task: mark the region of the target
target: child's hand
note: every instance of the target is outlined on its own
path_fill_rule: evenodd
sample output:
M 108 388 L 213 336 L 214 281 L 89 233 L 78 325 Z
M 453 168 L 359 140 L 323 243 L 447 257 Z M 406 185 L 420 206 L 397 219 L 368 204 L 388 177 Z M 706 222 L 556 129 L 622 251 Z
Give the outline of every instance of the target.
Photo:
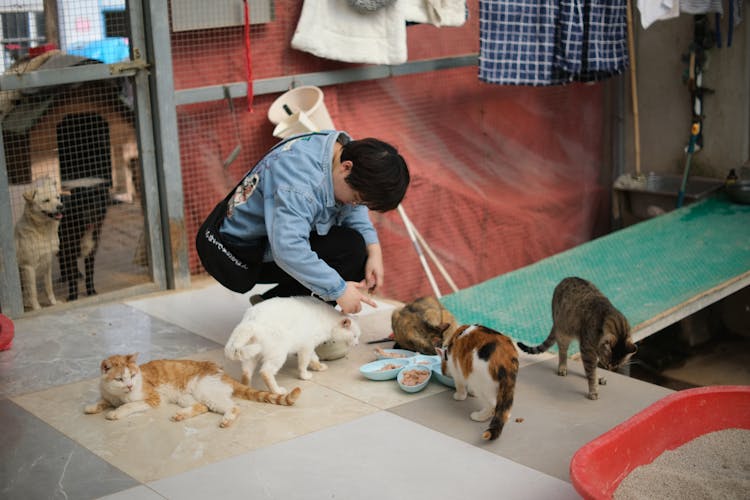
M 383 282 L 384 269 L 382 257 L 382 252 L 379 244 L 372 244 L 368 246 L 368 257 L 365 268 L 365 274 L 366 286 L 370 294 L 374 293 L 382 286 Z
M 354 314 L 360 312 L 362 308 L 362 301 L 373 307 L 377 307 L 377 303 L 367 294 L 367 285 L 364 279 L 361 283 L 353 282 L 347 282 L 344 294 L 336 300 L 342 311 L 347 314 Z

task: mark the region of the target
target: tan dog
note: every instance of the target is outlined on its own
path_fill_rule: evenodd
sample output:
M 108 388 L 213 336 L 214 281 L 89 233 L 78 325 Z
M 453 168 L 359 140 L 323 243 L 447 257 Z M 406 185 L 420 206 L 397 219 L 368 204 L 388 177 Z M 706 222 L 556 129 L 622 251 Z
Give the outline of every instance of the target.
M 17 261 L 19 268 L 23 293 L 24 306 L 35 310 L 40 309 L 37 292 L 37 277 L 41 275 L 44 279 L 44 289 L 48 302 L 52 305 L 56 304 L 52 281 L 52 259 L 59 249 L 58 229 L 62 215 L 63 206 L 60 193 L 54 180 L 50 178 L 42 178 L 37 181 L 35 188 L 27 191 L 23 194 L 25 205 L 24 211 L 14 229 Z

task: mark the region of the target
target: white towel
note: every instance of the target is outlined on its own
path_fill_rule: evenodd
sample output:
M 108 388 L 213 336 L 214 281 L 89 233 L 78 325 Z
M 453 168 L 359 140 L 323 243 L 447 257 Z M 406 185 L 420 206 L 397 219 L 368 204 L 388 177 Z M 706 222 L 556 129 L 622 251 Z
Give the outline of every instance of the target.
M 722 0 L 681 0 L 680 10 L 684 13 L 691 14 L 705 14 L 714 12 L 716 13 L 723 14 Z
M 656 21 L 678 17 L 680 13 L 680 0 L 638 0 L 637 5 L 640 13 L 641 23 L 644 29 L 648 28 L 650 25 Z
M 453 27 L 462 26 L 466 20 L 466 4 L 465 0 L 398 0 L 397 4 L 401 2 L 405 20 L 418 23 L 428 23 L 437 26 L 449 26 Z
M 305 0 L 297 27 L 290 44 L 293 48 L 311 53 L 319 57 L 353 63 L 386 64 L 399 64 L 407 61 L 407 50 L 405 20 L 398 1 L 388 6 L 369 13 L 360 13 L 349 4 L 347 0 Z

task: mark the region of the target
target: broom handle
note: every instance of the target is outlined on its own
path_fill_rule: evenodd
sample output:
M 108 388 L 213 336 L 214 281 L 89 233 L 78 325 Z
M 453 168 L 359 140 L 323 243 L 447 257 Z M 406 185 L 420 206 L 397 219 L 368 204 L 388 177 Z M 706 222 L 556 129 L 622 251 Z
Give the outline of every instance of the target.
M 639 117 L 638 106 L 636 70 L 636 60 L 634 40 L 633 18 L 632 13 L 632 4 L 631 0 L 627 0 L 627 25 L 628 47 L 630 58 L 630 79 L 634 135 L 635 165 L 637 178 L 641 176 L 641 160 L 640 137 Z
M 427 242 L 423 238 L 414 224 L 404 211 L 402 216 L 405 220 L 405 224 L 408 223 L 417 239 L 428 255 L 440 272 L 443 277 L 454 292 L 458 292 L 458 288 L 453 280 Z
M 416 238 L 411 224 L 401 204 L 397 207 L 403 221 L 410 239 L 419 257 L 422 266 L 426 273 L 431 286 L 437 298 L 441 297 L 440 291 L 430 268 L 426 260 L 419 243 Z
M 430 258 L 436 266 L 440 272 L 443 277 L 449 285 L 454 292 L 458 292 L 458 288 L 453 280 L 435 254 L 427 243 L 423 238 L 417 229 L 413 224 L 410 219 L 408 219 L 411 226 L 417 238 L 420 243 L 424 248 Z

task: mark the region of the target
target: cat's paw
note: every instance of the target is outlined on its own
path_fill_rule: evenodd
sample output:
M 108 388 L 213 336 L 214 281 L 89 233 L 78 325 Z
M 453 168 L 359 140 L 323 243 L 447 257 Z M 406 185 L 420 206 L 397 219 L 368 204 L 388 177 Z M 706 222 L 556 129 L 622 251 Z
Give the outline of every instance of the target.
M 273 393 L 281 395 L 285 395 L 289 392 L 288 391 L 285 387 L 278 387 L 277 390 L 272 391 Z
M 562 368 L 558 368 L 557 374 L 559 375 L 557 376 L 567 376 L 567 368 L 565 367 L 560 367 Z
M 229 412 L 225 413 L 219 425 L 220 428 L 227 428 L 231 426 L 236 419 L 239 414 L 239 408 L 234 406 Z
M 87 414 L 95 414 L 100 412 L 100 408 L 98 404 L 91 404 L 93 405 L 88 405 L 84 407 L 84 413 Z
M 470 414 L 470 417 L 472 420 L 480 422 L 488 420 L 492 415 L 495 411 L 475 411 Z
M 304 372 L 300 372 L 299 374 L 299 378 L 303 380 L 311 380 L 313 375 L 306 371 Z
M 462 401 L 466 399 L 467 398 L 467 394 L 466 392 L 462 392 L 456 391 L 455 393 L 454 391 L 453 397 L 455 400 Z
M 591 400 L 598 400 L 598 393 L 596 392 L 591 392 L 587 394 L 587 398 Z
M 108 420 L 118 420 L 120 417 L 119 413 L 115 410 L 111 410 L 113 411 L 110 411 L 105 414 L 105 418 Z
M 310 369 L 314 371 L 324 371 L 328 369 L 328 366 L 324 363 L 318 362 L 314 362 L 310 364 Z

